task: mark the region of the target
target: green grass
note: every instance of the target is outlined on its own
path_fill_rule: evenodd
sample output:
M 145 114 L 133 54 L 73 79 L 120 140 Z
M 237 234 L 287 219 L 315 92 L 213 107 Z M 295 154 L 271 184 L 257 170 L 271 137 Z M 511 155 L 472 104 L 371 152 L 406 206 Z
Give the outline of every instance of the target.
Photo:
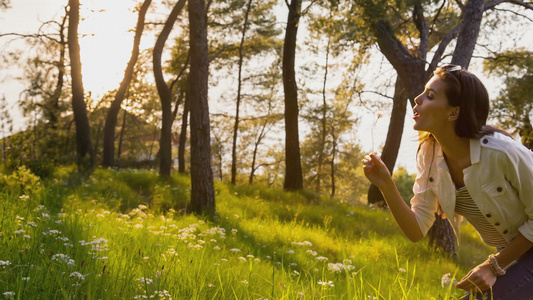
M 449 286 L 442 287 L 441 278 L 448 273 L 459 278 L 488 255 L 491 250 L 483 245 L 470 225 L 465 224 L 458 258 L 448 258 L 428 248 L 426 241 L 414 244 L 402 235 L 389 212 L 371 209 L 366 206 L 341 204 L 309 193 L 289 193 L 258 187 L 244 186 L 234 187 L 216 182 L 217 215 L 210 219 L 188 214 L 185 210 L 189 195 L 189 178 L 176 175 L 166 181 L 159 180 L 157 174 L 146 171 L 123 171 L 97 170 L 88 178 L 77 177 L 64 169 L 58 169 L 53 180 L 41 183 L 25 170 L 3 178 L 3 183 L 24 177 L 28 187 L 14 184 L 0 192 L 0 298 L 29 299 L 457 299 L 463 292 Z

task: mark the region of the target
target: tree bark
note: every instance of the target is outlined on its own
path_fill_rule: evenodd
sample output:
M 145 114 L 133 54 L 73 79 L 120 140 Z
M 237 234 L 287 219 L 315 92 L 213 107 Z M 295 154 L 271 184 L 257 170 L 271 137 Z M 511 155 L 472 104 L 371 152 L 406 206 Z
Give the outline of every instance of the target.
M 87 112 L 86 104 L 84 100 L 84 91 L 82 75 L 82 67 L 80 53 L 80 49 L 78 37 L 79 11 L 80 5 L 78 0 L 69 0 L 69 14 L 68 39 L 69 55 L 71 64 L 72 96 L 72 104 L 75 124 L 76 126 L 76 142 L 78 162 L 78 168 L 82 171 L 91 171 L 94 165 L 94 157 L 91 140 L 90 127 Z
M 234 126 L 233 135 L 232 152 L 231 175 L 231 184 L 234 185 L 236 184 L 236 174 L 237 156 L 236 152 L 238 135 L 239 123 L 239 116 L 241 100 L 242 74 L 244 56 L 243 52 L 244 44 L 246 36 L 246 32 L 248 25 L 248 20 L 251 7 L 252 0 L 248 0 L 245 15 L 240 44 L 239 47 L 238 73 L 238 84 L 236 106 L 236 110 Z
M 464 14 L 461 23 L 460 31 L 457 40 L 456 47 L 453 54 L 451 63 L 459 65 L 465 68 L 468 68 L 476 43 L 479 33 L 486 0 L 469 0 L 465 8 Z
M 185 160 L 185 150 L 187 138 L 188 121 L 190 109 L 190 93 L 186 91 L 185 97 L 182 119 L 181 129 L 179 137 L 178 154 L 178 172 L 184 174 L 186 169 Z
M 320 122 L 321 126 L 317 167 L 316 190 L 317 194 L 321 192 L 321 184 L 324 161 L 327 134 L 327 115 L 328 109 L 326 92 L 329 67 L 329 63 L 330 47 L 331 40 L 329 37 L 326 47 L 326 52 L 324 72 L 322 87 L 322 114 Z
M 401 143 L 405 120 L 407 97 L 406 91 L 399 77 L 396 78 L 395 90 L 393 100 L 393 106 L 385 143 L 381 157 L 383 161 L 391 173 L 392 175 Z M 371 184 L 368 191 L 368 203 L 380 206 L 386 205 L 383 196 L 380 191 L 375 185 Z
M 299 190 L 303 189 L 303 180 L 299 140 L 298 117 L 299 112 L 298 101 L 298 91 L 295 74 L 295 64 L 296 42 L 297 34 L 301 12 L 301 0 L 292 0 L 289 6 L 289 10 L 283 52 L 282 70 L 284 91 L 285 111 L 285 128 L 286 132 L 285 143 L 285 169 L 284 190 Z
M 135 32 L 132 54 L 124 73 L 124 77 L 114 98 L 108 111 L 104 128 L 103 151 L 103 160 L 102 165 L 105 167 L 110 167 L 114 165 L 114 152 L 115 130 L 119 111 L 127 90 L 132 79 L 135 65 L 138 59 L 140 42 L 144 28 L 145 16 L 149 6 L 152 0 L 145 0 L 140 8 L 137 22 Z
M 191 154 L 191 192 L 190 211 L 197 213 L 205 213 L 212 216 L 215 211 L 215 202 L 212 170 L 211 165 L 210 125 L 208 101 L 208 72 L 209 62 L 208 58 L 207 25 L 205 6 L 205 0 L 189 0 L 188 5 L 190 29 L 190 51 L 191 59 L 189 79 L 190 106 Z
M 186 0 L 179 0 L 173 8 L 161 32 L 156 41 L 153 52 L 153 64 L 154 74 L 157 90 L 160 98 L 162 109 L 162 123 L 160 141 L 160 148 L 159 152 L 160 160 L 160 167 L 159 174 L 164 177 L 170 176 L 172 165 L 172 136 L 171 132 L 172 122 L 172 104 L 171 100 L 172 96 L 171 91 L 164 78 L 161 61 L 163 48 L 166 41 L 178 16 L 185 4 Z

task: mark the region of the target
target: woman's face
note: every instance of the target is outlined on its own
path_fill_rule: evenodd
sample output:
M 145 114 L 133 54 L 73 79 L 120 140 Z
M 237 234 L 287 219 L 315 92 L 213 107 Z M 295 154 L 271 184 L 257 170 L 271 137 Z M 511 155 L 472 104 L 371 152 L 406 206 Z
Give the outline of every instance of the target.
M 414 114 L 413 118 L 415 122 L 413 129 L 421 131 L 426 131 L 436 135 L 445 130 L 453 129 L 454 124 L 458 114 L 459 108 L 450 106 L 445 94 L 446 82 L 436 75 L 434 75 L 426 84 L 424 92 L 415 98 L 415 106 L 413 109 Z

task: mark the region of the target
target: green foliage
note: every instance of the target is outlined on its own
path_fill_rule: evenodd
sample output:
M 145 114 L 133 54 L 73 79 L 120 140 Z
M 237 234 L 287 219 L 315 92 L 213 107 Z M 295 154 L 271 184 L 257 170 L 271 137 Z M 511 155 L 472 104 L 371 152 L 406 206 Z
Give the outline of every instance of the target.
M 493 113 L 503 127 L 507 128 L 519 133 L 523 144 L 533 150 L 533 126 L 531 120 L 533 117 L 533 53 L 524 49 L 516 49 L 500 53 L 496 53 L 493 58 L 484 60 L 484 71 L 504 78 L 504 87 L 500 92 L 500 94 L 493 104 Z
M 416 176 L 415 174 L 409 174 L 404 167 L 400 167 L 393 173 L 393 179 L 404 201 L 409 205 L 410 201 L 414 194 L 412 188 L 414 184 Z
M 180 202 L 190 186 L 188 177 L 178 176 L 162 182 L 154 172 L 98 170 L 89 178 L 82 179 L 83 184 L 69 178 L 72 168 L 54 171 L 57 177 L 46 181 L 44 193 L 49 197 L 45 205 L 17 194 L 0 193 L 1 218 L 0 243 L 5 246 L 0 248 L 0 290 L 21 299 L 52 299 L 61 298 L 84 299 L 137 299 L 145 297 L 159 299 L 311 299 L 324 298 L 347 299 L 429 299 L 456 299 L 463 293 L 441 283 L 441 277 L 448 273 L 459 276 L 467 271 L 490 250 L 482 246 L 474 230 L 467 226 L 461 245 L 459 261 L 442 257 L 425 246 L 408 242 L 401 234 L 388 211 L 370 210 L 367 206 L 342 204 L 309 192 L 289 193 L 256 186 L 228 186 L 219 182 L 216 187 L 218 212 L 214 220 L 209 221 L 171 209 L 163 210 L 150 204 L 149 198 L 170 195 L 170 202 Z M 50 210 L 49 201 L 57 198 L 66 198 L 59 210 Z M 147 201 L 137 206 L 117 204 L 130 201 L 136 194 Z M 163 189 L 182 191 L 180 196 L 164 194 Z M 28 171 L 21 169 L 20 173 L 28 178 Z M 115 208 L 128 207 L 123 212 Z
M 162 182 L 154 172 L 97 170 L 88 178 L 70 179 L 72 168 L 54 171 L 56 178 L 45 181 L 44 202 L 16 194 L 0 193 L 1 218 L 0 241 L 0 291 L 21 299 L 52 299 L 61 298 L 84 299 L 137 299 L 145 297 L 159 299 L 311 299 L 324 298 L 347 299 L 429 299 L 457 299 L 462 293 L 446 285 L 441 286 L 441 277 L 447 273 L 460 277 L 491 250 L 482 247 L 474 230 L 467 226 L 461 245 L 459 261 L 442 257 L 423 245 L 410 243 L 401 234 L 388 211 L 370 210 L 367 206 L 342 204 L 309 192 L 289 193 L 256 186 L 228 186 L 218 182 L 216 186 L 218 212 L 214 220 L 209 221 L 171 209 L 165 210 L 154 206 L 153 197 L 169 196 L 174 206 L 186 195 L 190 185 L 188 177 L 178 176 Z M 49 210 L 53 199 L 64 199 L 59 209 Z M 32 177 L 27 170 L 21 169 L 17 178 Z M 182 191 L 174 194 L 165 194 L 164 189 Z M 121 204 L 137 197 L 137 203 Z
M 31 197 L 39 196 L 42 191 L 42 187 L 41 183 L 40 178 L 33 174 L 28 168 L 24 166 L 19 166 L 13 173 L 5 175 L 0 173 L 0 186 L 2 186 L 2 192 L 12 195 L 25 195 Z

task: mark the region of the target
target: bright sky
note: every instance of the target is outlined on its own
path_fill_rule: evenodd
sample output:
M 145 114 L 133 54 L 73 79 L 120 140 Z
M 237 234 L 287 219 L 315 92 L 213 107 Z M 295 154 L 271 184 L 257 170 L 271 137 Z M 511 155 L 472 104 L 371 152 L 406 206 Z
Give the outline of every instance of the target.
M 80 40 L 83 77 L 85 90 L 90 91 L 96 96 L 118 87 L 123 75 L 123 72 L 130 57 L 134 34 L 132 30 L 135 26 L 137 15 L 133 10 L 134 0 L 83 0 L 80 13 L 82 17 L 79 29 L 81 35 Z M 36 32 L 42 22 L 63 16 L 63 7 L 69 0 L 13 0 L 11 8 L 5 11 L 0 11 L 0 33 L 11 32 L 32 34 Z M 374 139 L 374 151 L 383 145 L 387 131 L 389 114 L 385 111 L 383 116 L 372 130 L 376 112 L 368 112 L 367 116 L 363 118 L 358 129 L 358 139 L 361 143 L 364 151 L 371 151 L 371 140 Z M 3 69 L 0 73 L 0 97 L 4 95 L 12 105 L 12 114 L 16 124 L 17 130 L 23 127 L 25 123 L 16 104 L 23 86 L 15 80 L 17 69 L 12 67 L 11 69 Z M 413 123 L 410 112 L 410 107 L 408 107 L 402 144 L 397 164 L 406 167 L 409 172 L 415 172 L 414 160 L 417 147 L 416 134 L 412 129 Z M 144 35 L 141 48 L 145 49 L 153 46 L 155 38 Z M 23 45 L 20 41 L 9 44 L 10 46 Z M 4 45 L 8 38 L 1 38 L 0 45 Z M 0 51 L 4 51 L 6 46 L 1 46 Z M 488 88 L 494 90 L 494 85 Z M 480 71 L 479 65 L 476 69 Z M 491 92 L 493 97 L 495 92 Z
M 81 21 L 79 26 L 83 79 L 85 91 L 90 91 L 95 95 L 101 95 L 110 90 L 117 88 L 123 76 L 124 70 L 130 57 L 133 44 L 133 29 L 136 25 L 137 15 L 133 10 L 134 1 L 128 0 L 84 0 L 80 9 Z M 53 19 L 59 19 L 64 13 L 63 7 L 69 1 L 65 0 L 17 0 L 11 2 L 13 7 L 0 13 L 0 27 L 2 33 L 11 32 L 31 34 L 36 33 L 41 23 Z M 12 68 L 9 73 L 4 71 L 0 76 L 1 91 L 0 96 L 5 95 L 8 101 L 15 104 L 23 87 L 20 83 L 15 80 L 17 68 Z M 16 126 L 18 130 L 25 125 L 17 108 L 14 104 L 13 109 L 14 120 L 17 122 Z M 155 40 L 148 37 L 143 37 L 142 48 L 152 47 Z M 9 38 L 5 37 L 0 40 L 0 45 L 4 44 Z M 9 46 L 24 45 L 20 40 Z

